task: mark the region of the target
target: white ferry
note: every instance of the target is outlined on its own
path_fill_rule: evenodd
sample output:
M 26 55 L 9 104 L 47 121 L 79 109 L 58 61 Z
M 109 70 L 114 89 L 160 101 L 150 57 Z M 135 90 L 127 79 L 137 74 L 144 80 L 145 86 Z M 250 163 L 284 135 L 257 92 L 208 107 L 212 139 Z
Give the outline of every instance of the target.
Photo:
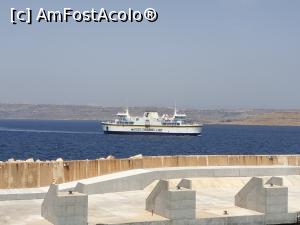
M 186 115 L 177 113 L 176 108 L 174 111 L 174 115 L 170 117 L 166 114 L 160 117 L 157 112 L 145 112 L 143 117 L 131 117 L 127 108 L 126 111 L 122 113 L 117 113 L 117 118 L 113 121 L 107 121 L 102 123 L 103 130 L 105 134 L 157 134 L 161 135 L 165 134 L 170 135 L 189 135 L 200 136 L 202 131 L 202 124 L 196 123 L 190 123 L 186 121 Z

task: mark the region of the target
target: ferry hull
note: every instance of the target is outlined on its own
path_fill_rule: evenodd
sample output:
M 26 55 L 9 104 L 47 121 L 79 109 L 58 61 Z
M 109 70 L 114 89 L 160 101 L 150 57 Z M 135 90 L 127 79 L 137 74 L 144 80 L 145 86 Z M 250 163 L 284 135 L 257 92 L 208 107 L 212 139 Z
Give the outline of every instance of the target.
M 201 125 L 197 126 L 149 126 L 137 126 L 119 125 L 107 124 L 103 123 L 102 126 L 103 130 L 105 134 L 137 134 L 148 135 L 146 134 L 153 135 L 183 135 L 200 136 L 202 131 L 202 127 Z
M 104 131 L 104 134 L 112 134 L 129 135 L 161 135 L 184 136 L 201 136 L 201 133 L 174 133 L 154 132 L 142 132 L 122 131 Z

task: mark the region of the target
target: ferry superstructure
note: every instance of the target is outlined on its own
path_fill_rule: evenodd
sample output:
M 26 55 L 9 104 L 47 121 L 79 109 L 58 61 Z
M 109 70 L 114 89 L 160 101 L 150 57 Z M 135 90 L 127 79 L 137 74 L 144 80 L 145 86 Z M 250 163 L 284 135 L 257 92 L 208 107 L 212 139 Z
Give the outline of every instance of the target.
M 164 135 L 162 134 L 171 135 L 189 135 L 200 136 L 201 134 L 203 125 L 199 123 L 191 123 L 186 121 L 186 115 L 178 113 L 175 108 L 173 117 L 166 114 L 160 117 L 158 112 L 153 112 L 149 111 L 144 113 L 143 117 L 131 117 L 127 108 L 125 112 L 117 113 L 117 118 L 113 121 L 108 121 L 102 122 L 102 127 L 105 134 L 153 134 Z

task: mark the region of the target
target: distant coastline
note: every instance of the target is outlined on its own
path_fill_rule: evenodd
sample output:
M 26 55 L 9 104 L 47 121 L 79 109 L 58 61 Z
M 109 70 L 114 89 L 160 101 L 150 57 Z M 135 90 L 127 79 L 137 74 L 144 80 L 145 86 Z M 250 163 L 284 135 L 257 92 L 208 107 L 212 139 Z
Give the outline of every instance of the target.
M 28 119 L 51 120 L 105 120 L 112 119 L 117 112 L 124 109 L 121 107 L 111 107 L 82 105 L 61 105 L 39 104 L 36 105 L 32 104 L 14 104 L 0 103 L 0 119 Z M 199 121 L 206 124 L 217 124 L 240 125 L 259 125 L 282 126 L 300 126 L 300 109 L 292 110 L 264 109 L 241 109 L 237 110 L 223 109 L 182 109 L 192 120 Z M 143 112 L 149 110 L 157 111 L 162 114 L 163 113 L 173 114 L 173 108 L 161 107 L 130 107 L 131 114 L 136 115 L 142 115 Z
M 300 126 L 300 112 L 298 112 L 294 111 L 294 112 L 287 111 L 285 112 L 273 112 L 261 114 L 256 115 L 248 117 L 244 119 L 228 121 L 222 122 L 222 124 L 241 125 L 258 125 L 279 126 Z

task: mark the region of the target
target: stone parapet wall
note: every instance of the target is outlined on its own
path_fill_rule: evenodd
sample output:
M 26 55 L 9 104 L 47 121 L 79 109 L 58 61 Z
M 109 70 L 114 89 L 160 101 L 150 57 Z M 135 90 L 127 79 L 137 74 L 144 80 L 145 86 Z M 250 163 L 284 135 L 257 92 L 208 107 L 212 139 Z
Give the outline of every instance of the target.
M 15 188 L 22 188 L 41 187 L 50 185 L 54 178 L 57 184 L 93 177 L 132 169 L 149 168 L 174 167 L 197 166 L 248 166 L 281 165 L 300 166 L 300 155 L 185 155 L 187 156 L 182 155 L 178 156 L 145 156 L 136 158 L 114 159 L 79 160 L 64 161 L 60 160 L 56 161 L 42 161 L 28 162 L 24 161 L 0 162 L 0 189 Z

